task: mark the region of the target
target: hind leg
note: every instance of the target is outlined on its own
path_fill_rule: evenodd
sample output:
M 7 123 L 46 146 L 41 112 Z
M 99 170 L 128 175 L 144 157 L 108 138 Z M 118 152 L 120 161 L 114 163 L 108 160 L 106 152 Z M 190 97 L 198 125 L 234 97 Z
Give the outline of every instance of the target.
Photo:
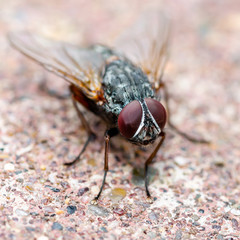
M 71 95 L 70 90 L 69 92 L 64 94 L 60 94 L 60 93 L 52 89 L 48 88 L 47 83 L 46 85 L 46 80 L 44 80 L 39 84 L 39 88 L 43 91 L 47 93 L 47 94 L 60 100 L 68 99 Z
M 85 151 L 90 142 L 94 141 L 96 138 L 96 136 L 91 129 L 88 123 L 80 109 L 78 108 L 76 100 L 75 101 L 74 96 L 72 96 L 73 105 L 76 110 L 77 114 L 81 121 L 88 134 L 88 137 L 79 154 L 78 155 L 74 160 L 70 162 L 64 163 L 64 165 L 70 166 L 74 164 L 79 161 L 82 155 Z
M 169 127 L 175 131 L 177 133 L 186 139 L 194 143 L 206 144 L 210 144 L 210 142 L 202 138 L 196 138 L 187 134 L 188 133 L 183 132 L 176 127 L 171 121 L 171 113 L 169 109 L 169 96 L 166 85 L 167 84 L 161 83 L 161 88 L 163 91 L 164 98 L 166 106 L 166 110 L 168 114 L 168 123 Z

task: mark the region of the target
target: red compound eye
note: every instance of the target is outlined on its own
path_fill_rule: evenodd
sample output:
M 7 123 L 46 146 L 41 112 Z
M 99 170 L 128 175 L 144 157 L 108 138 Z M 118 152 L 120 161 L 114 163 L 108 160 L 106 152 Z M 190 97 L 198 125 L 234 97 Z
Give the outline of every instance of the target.
M 151 113 L 156 122 L 162 131 L 166 123 L 167 116 L 166 111 L 162 104 L 156 100 L 151 98 L 146 98 L 145 101 L 149 110 Z
M 140 104 L 137 100 L 134 100 L 123 108 L 123 109 L 120 113 L 118 119 L 118 126 L 121 134 L 127 138 L 132 138 L 138 129 L 141 122 L 142 116 L 142 108 Z

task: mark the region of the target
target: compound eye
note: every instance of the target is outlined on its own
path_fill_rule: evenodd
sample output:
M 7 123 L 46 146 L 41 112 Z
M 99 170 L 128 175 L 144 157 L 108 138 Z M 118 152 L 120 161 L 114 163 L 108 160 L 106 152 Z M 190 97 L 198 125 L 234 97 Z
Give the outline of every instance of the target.
M 119 115 L 118 120 L 118 125 L 120 132 L 124 137 L 129 138 L 133 137 L 140 125 L 142 117 L 142 108 L 140 104 L 137 100 L 134 100 L 123 108 Z
M 156 100 L 151 98 L 146 98 L 145 101 L 149 110 L 151 113 L 156 122 L 162 131 L 166 123 L 167 116 L 166 111 L 164 107 L 160 102 Z

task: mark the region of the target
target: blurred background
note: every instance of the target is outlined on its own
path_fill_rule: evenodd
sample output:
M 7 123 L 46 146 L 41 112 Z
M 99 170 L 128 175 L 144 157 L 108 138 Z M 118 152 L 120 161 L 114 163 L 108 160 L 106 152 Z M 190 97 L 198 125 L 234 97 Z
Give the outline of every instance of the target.
M 81 0 L 51 0 L 47 1 L 35 0 L 0 0 L 0 161 L 2 194 L 0 199 L 1 213 L 0 239 L 36 239 L 40 240 L 85 237 L 117 239 L 155 239 L 189 239 L 193 238 L 202 239 L 239 239 L 239 213 L 240 129 L 239 125 L 240 113 L 240 0 L 167 0 L 131 0 L 95 0 L 91 1 Z M 150 190 L 157 199 L 151 207 L 145 204 L 144 189 L 133 182 L 132 166 L 114 159 L 114 152 L 110 157 L 112 161 L 110 168 L 114 170 L 108 175 L 106 189 L 100 202 L 100 207 L 89 207 L 89 202 L 98 190 L 97 186 L 101 180 L 103 151 L 100 142 L 90 147 L 81 164 L 68 171 L 61 165 L 65 160 L 73 158 L 77 153 L 86 136 L 69 101 L 61 101 L 52 98 L 39 89 L 39 83 L 46 78 L 50 87 L 65 92 L 66 86 L 64 81 L 46 72 L 10 47 L 6 37 L 8 32 L 25 30 L 56 39 L 82 45 L 98 42 L 112 45 L 117 37 L 135 21 L 141 13 L 149 9 L 159 9 L 167 13 L 171 20 L 170 58 L 164 76 L 171 95 L 170 105 L 172 114 L 172 120 L 181 130 L 197 136 L 202 136 L 212 142 L 211 146 L 201 146 L 192 144 L 171 132 L 154 165 L 153 180 Z M 121 203 L 113 201 L 109 194 L 120 195 Z M 60 193 L 54 193 L 45 185 L 50 185 L 60 189 Z M 67 206 L 77 206 L 77 212 L 73 215 Z M 111 189 L 124 189 L 114 194 Z M 132 147 L 124 146 L 126 152 Z

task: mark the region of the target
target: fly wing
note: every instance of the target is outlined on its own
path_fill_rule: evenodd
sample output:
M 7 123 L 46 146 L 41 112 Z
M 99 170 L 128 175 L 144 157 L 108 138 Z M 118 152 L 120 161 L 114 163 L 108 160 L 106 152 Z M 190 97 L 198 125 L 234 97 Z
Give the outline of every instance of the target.
M 82 48 L 67 43 L 49 40 L 38 36 L 27 33 L 19 32 L 21 33 L 13 33 L 9 34 L 9 39 L 12 45 L 18 50 L 25 55 L 29 57 L 41 65 L 46 69 L 58 75 L 66 80 L 70 83 L 77 87 L 87 97 L 96 101 L 102 98 L 102 93 L 101 86 L 102 84 L 100 74 L 104 61 L 100 54 L 96 52 L 90 48 Z
M 161 80 L 163 73 L 167 60 L 167 52 L 169 36 L 169 18 L 160 11 L 151 11 L 143 14 L 136 23 L 131 27 L 117 40 L 116 45 L 121 52 L 132 61 L 137 65 L 141 67 L 144 72 L 148 75 L 149 80 L 156 91 L 160 88 L 161 84 Z

